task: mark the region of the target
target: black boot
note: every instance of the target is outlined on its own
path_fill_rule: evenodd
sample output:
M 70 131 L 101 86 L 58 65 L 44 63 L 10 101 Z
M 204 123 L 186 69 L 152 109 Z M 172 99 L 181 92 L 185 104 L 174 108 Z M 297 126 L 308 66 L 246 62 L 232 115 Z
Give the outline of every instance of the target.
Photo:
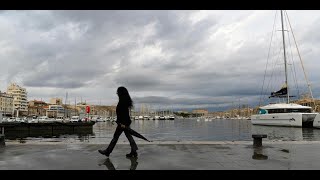
M 105 151 L 107 150 L 98 150 L 99 154 L 100 152 L 101 154 L 107 156 L 108 158 L 110 154 Z
M 138 155 L 136 151 L 132 151 L 128 154 L 126 154 L 126 157 L 137 157 Z

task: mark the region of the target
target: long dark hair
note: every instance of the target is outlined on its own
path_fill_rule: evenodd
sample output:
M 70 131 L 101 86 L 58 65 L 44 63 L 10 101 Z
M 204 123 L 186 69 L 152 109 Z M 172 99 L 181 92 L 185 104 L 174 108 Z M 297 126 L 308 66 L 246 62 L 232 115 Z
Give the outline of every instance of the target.
M 117 92 L 117 93 L 119 97 L 119 104 L 123 104 L 124 105 L 129 107 L 127 108 L 133 108 L 133 102 L 130 96 L 128 91 L 125 87 L 121 86 L 122 87 L 118 87 Z

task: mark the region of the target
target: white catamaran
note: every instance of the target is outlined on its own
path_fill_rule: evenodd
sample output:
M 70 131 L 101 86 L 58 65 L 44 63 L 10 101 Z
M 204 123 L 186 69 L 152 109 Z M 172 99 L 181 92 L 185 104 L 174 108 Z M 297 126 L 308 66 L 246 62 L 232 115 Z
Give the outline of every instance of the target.
M 278 91 L 271 93 L 271 97 L 279 97 L 286 98 L 286 103 L 277 103 L 259 107 L 259 114 L 253 115 L 251 117 L 251 121 L 253 125 L 260 125 L 279 126 L 308 127 L 313 127 L 320 128 L 320 117 L 319 113 L 313 113 L 311 107 L 307 106 L 303 106 L 298 104 L 290 103 L 290 101 L 289 90 L 288 80 L 287 63 L 286 55 L 284 30 L 283 19 L 283 11 L 281 11 L 282 38 L 283 44 L 285 75 L 285 85 Z M 309 89 L 311 97 L 313 98 L 311 88 L 309 84 L 305 73 L 304 73 Z M 303 68 L 303 63 L 302 63 L 299 51 L 298 52 L 302 66 Z

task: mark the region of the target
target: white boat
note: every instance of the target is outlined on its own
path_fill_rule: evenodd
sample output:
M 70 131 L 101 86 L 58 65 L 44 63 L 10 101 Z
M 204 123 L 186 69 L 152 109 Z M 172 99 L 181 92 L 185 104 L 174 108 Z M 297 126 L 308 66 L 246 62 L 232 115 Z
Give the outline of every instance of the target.
M 283 22 L 283 11 L 281 11 L 282 36 L 283 44 L 283 51 L 285 71 L 285 83 L 283 87 L 278 91 L 271 93 L 270 97 L 285 98 L 287 103 L 278 103 L 270 104 L 265 106 L 259 107 L 259 114 L 253 115 L 251 117 L 251 123 L 254 125 L 260 125 L 281 126 L 306 127 L 315 127 L 320 128 L 320 117 L 319 113 L 312 113 L 312 108 L 308 106 L 299 105 L 299 104 L 290 103 L 290 98 L 289 94 L 288 77 L 287 65 L 288 65 L 286 58 L 286 50 L 284 33 Z M 309 84 L 305 73 L 305 78 L 309 87 L 310 94 L 313 100 L 311 88 Z M 302 60 L 300 58 L 301 62 L 302 64 Z
M 150 118 L 151 117 L 146 115 L 144 116 L 143 117 L 144 120 L 149 120 Z
M 259 108 L 259 114 L 251 116 L 251 120 L 252 124 L 257 125 L 266 125 L 283 126 L 287 126 L 302 127 L 303 125 L 308 126 L 318 126 L 313 124 L 316 121 L 320 121 L 320 117 L 319 113 L 312 113 L 312 111 L 311 107 L 307 106 L 303 106 L 298 104 L 294 104 L 292 103 L 288 104 L 282 103 L 284 104 L 277 103 L 279 104 L 272 104 L 264 106 Z
M 73 122 L 71 123 L 76 122 L 81 122 L 81 120 L 79 116 L 72 116 L 70 120 L 70 122 Z
M 38 123 L 38 120 L 36 119 L 28 119 L 28 123 Z
M 38 121 L 37 116 L 32 116 L 31 118 L 27 119 L 27 123 L 38 123 Z
M 38 122 L 40 123 L 44 123 L 51 122 L 53 121 L 46 116 L 42 116 L 38 118 Z
M 63 116 L 59 116 L 55 118 L 55 122 L 63 122 L 64 121 L 64 117 Z
M 98 118 L 93 119 L 93 121 L 98 122 L 105 122 L 106 120 L 107 119 L 103 119 L 98 117 Z
M 67 118 L 64 118 L 63 122 L 65 123 L 69 123 L 70 122 L 70 118 L 69 117 L 65 117 Z

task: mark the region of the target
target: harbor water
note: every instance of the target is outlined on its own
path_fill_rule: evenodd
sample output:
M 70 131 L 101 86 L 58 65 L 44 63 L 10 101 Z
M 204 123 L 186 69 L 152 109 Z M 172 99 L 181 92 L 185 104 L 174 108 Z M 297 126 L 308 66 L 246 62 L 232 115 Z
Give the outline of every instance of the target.
M 140 133 L 152 141 L 252 141 L 252 134 L 267 134 L 268 138 L 265 140 L 276 141 L 320 141 L 320 129 L 310 128 L 264 126 L 251 125 L 250 120 L 240 119 L 213 119 L 209 121 L 193 119 L 176 119 L 174 120 L 136 120 L 132 121 L 131 128 Z M 109 121 L 105 122 L 97 122 L 93 127 L 93 134 L 63 134 L 52 137 L 31 137 L 6 140 L 10 142 L 30 143 L 35 142 L 57 142 L 74 143 L 78 142 L 98 144 L 108 144 L 112 138 L 116 125 Z M 119 137 L 119 142 L 128 142 L 124 134 Z M 136 138 L 134 139 L 139 142 L 144 140 Z

